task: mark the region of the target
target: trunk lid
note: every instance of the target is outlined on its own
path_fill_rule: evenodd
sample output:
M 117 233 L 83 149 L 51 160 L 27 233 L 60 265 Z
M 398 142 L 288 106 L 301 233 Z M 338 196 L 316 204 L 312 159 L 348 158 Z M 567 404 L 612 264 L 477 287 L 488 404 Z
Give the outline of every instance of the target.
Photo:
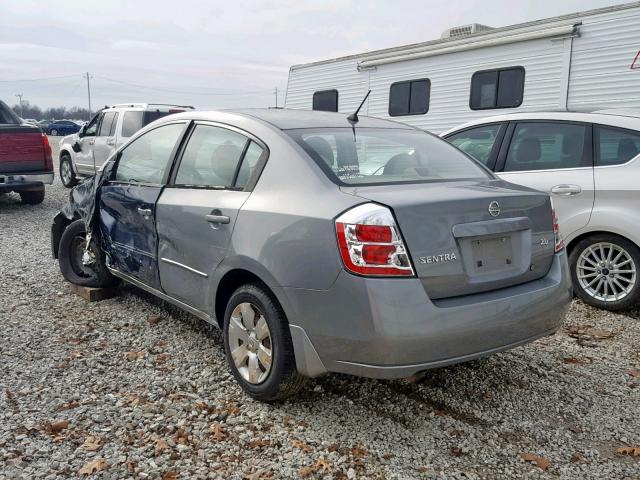
M 418 276 L 431 299 L 439 299 L 482 292 L 506 287 L 538 279 L 548 272 L 554 257 L 554 236 L 550 199 L 546 194 L 499 180 L 464 181 L 378 186 L 340 187 L 347 193 L 385 205 L 393 211 Z
M 45 148 L 43 142 L 42 133 L 40 129 L 36 127 L 26 125 L 4 124 L 0 124 L 0 173 L 12 173 L 48 170 L 47 165 Z

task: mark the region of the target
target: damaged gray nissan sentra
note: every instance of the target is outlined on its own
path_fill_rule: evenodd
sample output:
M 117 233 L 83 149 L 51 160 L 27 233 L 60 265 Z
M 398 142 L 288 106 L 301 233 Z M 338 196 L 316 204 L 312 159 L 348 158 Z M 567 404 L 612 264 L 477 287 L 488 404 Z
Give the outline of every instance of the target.
M 505 182 L 445 141 L 404 124 L 354 115 L 274 109 L 176 114 L 154 122 L 117 150 L 98 174 L 72 190 L 70 203 L 57 215 L 52 226 L 52 250 L 67 281 L 97 288 L 124 280 L 221 327 L 227 360 L 235 378 L 247 393 L 263 402 L 278 399 L 297 392 L 306 378 L 332 371 L 377 378 L 405 378 L 427 369 L 465 361 L 522 345 L 559 329 L 572 296 L 566 256 L 550 200 L 546 194 Z

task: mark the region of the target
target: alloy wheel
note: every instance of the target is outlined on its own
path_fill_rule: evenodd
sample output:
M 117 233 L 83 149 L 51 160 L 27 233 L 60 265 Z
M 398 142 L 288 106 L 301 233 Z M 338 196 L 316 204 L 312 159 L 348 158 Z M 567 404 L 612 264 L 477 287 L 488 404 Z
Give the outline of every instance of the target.
M 245 302 L 236 306 L 230 317 L 228 331 L 228 340 L 230 352 L 235 366 L 243 379 L 251 384 L 257 385 L 265 381 L 271 371 L 272 363 L 272 345 L 271 334 L 266 319 L 260 310 L 253 304 Z
M 60 167 L 60 173 L 64 184 L 67 185 L 71 183 L 72 178 L 71 168 L 68 160 L 63 160 Z
M 637 278 L 636 271 L 636 266 L 632 256 L 623 248 L 616 244 L 608 242 L 599 242 L 590 245 L 582 251 L 578 259 L 576 267 L 577 277 L 581 287 L 587 294 L 596 299 L 605 302 L 612 302 L 621 300 L 631 293 L 636 283 Z

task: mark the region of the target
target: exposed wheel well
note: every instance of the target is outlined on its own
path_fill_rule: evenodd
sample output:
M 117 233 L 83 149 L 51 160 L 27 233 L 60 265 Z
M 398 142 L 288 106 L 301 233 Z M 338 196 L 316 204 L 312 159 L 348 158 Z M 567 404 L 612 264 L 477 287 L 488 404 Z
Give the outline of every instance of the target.
M 638 246 L 636 242 L 622 235 L 617 234 L 612 232 L 604 231 L 593 231 L 587 232 L 582 234 L 571 240 L 571 242 L 567 246 L 567 252 L 570 254 L 573 249 L 578 242 L 588 237 L 596 235 L 609 235 L 619 237 L 624 239 Z
M 71 158 L 71 154 L 67 151 L 66 150 L 62 150 L 60 153 L 59 157 L 60 161 L 64 156 Z
M 273 293 L 265 283 L 256 275 L 246 270 L 240 269 L 236 269 L 228 272 L 224 275 L 219 284 L 216 292 L 215 305 L 215 314 L 216 320 L 220 327 L 223 328 L 225 310 L 228 302 L 231 296 L 236 289 L 245 284 L 252 283 L 257 283 L 269 293 L 273 297 L 275 302 L 279 303 Z

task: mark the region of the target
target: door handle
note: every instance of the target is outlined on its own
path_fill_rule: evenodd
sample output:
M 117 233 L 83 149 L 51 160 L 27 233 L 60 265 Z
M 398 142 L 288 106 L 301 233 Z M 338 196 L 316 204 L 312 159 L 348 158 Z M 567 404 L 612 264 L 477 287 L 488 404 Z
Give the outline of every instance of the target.
M 106 144 L 111 146 L 115 145 L 115 139 L 113 138 L 109 138 L 106 140 Z
M 551 193 L 561 196 L 570 196 L 579 194 L 582 190 L 580 186 L 576 185 L 560 184 L 562 185 L 557 185 L 551 188 Z
M 205 216 L 206 220 L 210 223 L 223 224 L 229 224 L 230 222 L 230 217 L 224 215 L 214 214 L 208 214 Z
M 148 218 L 152 215 L 152 210 L 150 209 L 143 208 L 139 207 L 138 210 L 138 211 L 143 217 Z

